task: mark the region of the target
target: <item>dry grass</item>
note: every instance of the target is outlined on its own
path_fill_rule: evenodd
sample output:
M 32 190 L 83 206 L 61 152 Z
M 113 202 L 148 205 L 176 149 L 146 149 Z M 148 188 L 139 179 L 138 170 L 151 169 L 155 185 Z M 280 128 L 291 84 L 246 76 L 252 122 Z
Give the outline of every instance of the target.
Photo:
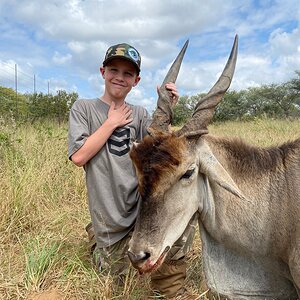
M 87 240 L 84 228 L 89 221 L 89 217 L 86 200 L 86 193 L 83 171 L 70 163 L 67 157 L 67 127 L 54 124 L 25 125 L 17 127 L 12 124 L 6 126 L 2 121 L 0 128 L 0 207 L 1 214 L 0 221 L 0 299 L 104 299 L 144 299 L 148 290 L 148 278 L 137 279 L 134 274 L 128 277 L 125 289 L 119 290 L 113 285 L 111 278 L 97 274 L 91 266 L 88 253 Z M 263 146 L 273 144 L 299 137 L 300 121 L 257 120 L 253 122 L 217 124 L 210 127 L 211 132 L 218 135 L 240 136 L 253 143 Z M 194 250 L 189 257 L 191 262 L 189 270 L 188 285 L 195 291 L 200 293 L 205 291 L 199 290 L 201 262 L 198 256 L 199 250 L 199 235 L 194 242 Z
M 286 141 L 293 140 L 300 137 L 300 120 L 284 120 L 262 119 L 258 119 L 250 122 L 230 122 L 215 124 L 210 126 L 209 130 L 211 134 L 222 136 L 226 136 L 239 137 L 251 144 L 265 147 L 275 145 L 286 142 Z

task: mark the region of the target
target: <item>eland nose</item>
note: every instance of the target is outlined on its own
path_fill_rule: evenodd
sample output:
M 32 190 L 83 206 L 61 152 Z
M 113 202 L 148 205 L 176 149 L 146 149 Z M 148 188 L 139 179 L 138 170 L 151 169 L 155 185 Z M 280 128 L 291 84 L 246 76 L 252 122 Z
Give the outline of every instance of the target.
M 137 266 L 142 263 L 146 261 L 150 256 L 150 253 L 144 252 L 142 252 L 142 251 L 137 254 L 134 253 L 130 251 L 127 252 L 127 253 L 130 260 L 133 266 Z

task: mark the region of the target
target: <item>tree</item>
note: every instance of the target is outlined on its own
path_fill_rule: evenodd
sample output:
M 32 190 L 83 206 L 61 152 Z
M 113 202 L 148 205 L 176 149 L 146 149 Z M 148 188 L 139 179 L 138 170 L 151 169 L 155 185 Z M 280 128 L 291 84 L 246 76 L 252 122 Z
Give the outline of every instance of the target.
M 16 94 L 13 89 L 0 86 L 0 116 L 6 119 L 13 117 L 19 121 L 23 121 L 30 120 L 33 124 L 36 120 L 55 119 L 60 123 L 67 120 L 70 108 L 78 98 L 78 94 L 74 92 L 68 93 L 63 90 L 59 91 L 57 95 L 53 96 L 52 94 L 46 95 L 42 93 L 26 94 Z
M 180 97 L 178 102 L 174 109 L 173 118 L 173 124 L 179 126 L 185 123 L 192 115 L 195 107 L 199 100 L 204 94 L 197 94 L 199 95 L 189 96 L 184 96 Z
M 294 78 L 287 82 L 289 84 L 289 88 L 293 90 L 294 93 L 300 96 L 300 71 L 295 71 L 296 75 L 297 73 L 298 78 Z
M 45 95 L 42 93 L 37 93 L 30 95 L 28 100 L 29 111 L 29 115 L 32 123 L 36 121 L 38 119 L 45 119 L 50 117 L 51 105 L 51 95 Z
M 245 106 L 247 111 L 247 115 L 249 119 L 256 117 L 268 116 L 271 117 L 275 115 L 278 111 L 275 106 L 273 102 L 273 97 L 272 95 L 274 87 L 270 86 L 264 86 L 260 87 L 254 87 L 248 88 L 246 92 L 243 94 L 243 98 L 242 100 Z
M 276 84 L 266 85 L 256 89 L 255 97 L 256 101 L 260 101 L 260 105 L 257 106 L 258 108 L 254 116 L 260 116 L 265 115 L 269 117 L 286 118 L 291 117 L 297 115 L 297 110 L 299 114 L 299 110 L 295 104 L 295 98 L 296 100 L 295 94 L 290 87 L 290 83 L 285 83 L 281 84 Z
M 24 119 L 27 115 L 28 111 L 27 104 L 27 96 L 15 92 L 13 89 L 0 86 L 0 115 L 4 118 L 9 118 L 13 117 L 16 119 L 20 119 L 20 120 Z
M 290 97 L 293 98 L 293 102 L 296 110 L 296 115 L 299 116 L 300 114 L 300 71 L 295 71 L 298 77 L 296 78 L 294 78 L 287 82 L 286 84 L 290 92 Z
M 243 100 L 243 96 L 245 92 L 245 91 L 238 92 L 234 91 L 228 91 L 224 96 L 224 98 L 219 104 L 216 108 L 215 115 L 214 113 L 213 121 L 219 121 L 236 120 L 244 118 L 248 113 L 248 109 Z
M 78 98 L 78 94 L 74 92 L 69 94 L 65 91 L 63 90 L 59 90 L 61 91 L 58 91 L 57 95 L 52 98 L 52 109 L 53 115 L 57 120 L 60 125 L 62 121 L 63 121 L 67 120 L 69 111 L 72 105 Z

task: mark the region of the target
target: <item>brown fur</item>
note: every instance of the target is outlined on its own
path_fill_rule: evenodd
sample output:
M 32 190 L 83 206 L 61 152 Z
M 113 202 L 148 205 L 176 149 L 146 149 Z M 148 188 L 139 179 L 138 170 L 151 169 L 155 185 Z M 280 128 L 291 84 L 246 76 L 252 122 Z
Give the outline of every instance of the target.
M 215 156 L 218 161 L 241 190 L 245 197 L 249 197 L 251 204 L 243 199 L 238 200 L 230 195 L 212 179 L 211 186 L 214 194 L 213 201 L 216 209 L 206 214 L 204 226 L 209 234 L 229 251 L 240 252 L 244 255 L 255 255 L 260 252 L 259 259 L 265 260 L 263 255 L 267 256 L 266 264 L 274 264 L 276 269 L 280 262 L 281 271 L 288 279 L 291 275 L 296 288 L 299 281 L 298 245 L 299 235 L 299 186 L 300 162 L 300 139 L 285 143 L 277 147 L 262 148 L 249 145 L 241 140 L 215 137 L 208 135 L 200 137 L 211 151 L 211 156 Z M 173 217 L 165 213 L 171 211 L 169 204 L 174 200 L 183 209 L 184 194 L 176 200 L 176 193 L 167 195 L 166 191 L 172 186 L 182 187 L 176 183 L 190 164 L 186 161 L 197 161 L 202 154 L 204 159 L 199 161 L 205 165 L 205 151 L 201 152 L 199 140 L 199 148 L 185 137 L 177 137 L 172 134 L 160 134 L 146 137 L 138 146 L 133 148 L 131 152 L 131 157 L 136 167 L 139 179 L 140 192 L 144 201 L 141 203 L 140 218 L 135 226 L 140 236 L 147 236 L 152 233 L 151 243 L 158 243 L 162 239 L 161 232 L 152 230 L 167 222 L 161 217 Z M 152 195 L 159 189 L 163 190 L 158 197 Z M 239 227 L 239 234 L 234 232 Z M 266 267 L 262 266 L 259 273 Z M 174 190 L 180 193 L 180 188 Z M 283 285 L 286 279 L 282 279 Z M 192 153 L 194 148 L 196 152 Z
M 140 184 L 139 185 L 140 193 L 143 199 L 147 199 L 150 194 L 155 188 L 159 179 L 163 176 L 167 176 L 167 174 L 172 172 L 182 161 L 184 151 L 186 151 L 186 143 L 184 138 L 179 138 L 174 135 L 170 134 L 157 133 L 155 136 L 147 136 L 137 147 L 133 147 L 130 153 L 130 156 L 137 170 Z
M 290 142 L 285 143 L 277 147 L 262 148 L 253 146 L 246 143 L 240 139 L 217 138 L 209 135 L 204 138 L 212 143 L 213 147 L 213 151 L 222 152 L 222 156 L 226 158 L 227 163 L 230 173 L 234 173 L 238 176 L 251 176 L 265 173 L 266 172 L 273 172 L 280 169 L 285 169 L 288 164 L 295 164 L 299 163 L 300 151 L 300 139 Z M 131 150 L 130 155 L 138 171 L 140 178 L 140 192 L 143 198 L 147 198 L 149 194 L 155 187 L 160 177 L 174 169 L 182 162 L 184 152 L 187 145 L 183 138 L 179 138 L 174 135 L 170 134 L 159 133 L 154 136 L 147 136 L 141 144 Z
M 277 147 L 277 146 L 266 148 L 257 147 L 250 145 L 239 139 L 217 138 L 218 137 L 207 136 L 208 143 L 211 140 L 214 147 L 213 151 L 222 152 L 221 156 L 226 157 L 227 165 L 230 171 L 238 176 L 252 176 L 268 172 L 272 172 L 285 169 L 288 165 L 300 163 L 300 139 L 296 139 L 295 141 L 285 143 Z

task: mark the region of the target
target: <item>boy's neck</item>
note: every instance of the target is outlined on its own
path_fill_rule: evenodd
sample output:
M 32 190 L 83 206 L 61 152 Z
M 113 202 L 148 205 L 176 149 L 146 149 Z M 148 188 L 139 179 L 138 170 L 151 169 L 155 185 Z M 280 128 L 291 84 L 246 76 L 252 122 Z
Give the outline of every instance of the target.
M 105 95 L 104 95 L 100 97 L 101 100 L 109 105 L 111 105 L 112 102 L 116 103 L 115 104 L 115 108 L 119 108 L 125 101 L 125 99 L 110 99 L 109 97 L 105 97 Z

